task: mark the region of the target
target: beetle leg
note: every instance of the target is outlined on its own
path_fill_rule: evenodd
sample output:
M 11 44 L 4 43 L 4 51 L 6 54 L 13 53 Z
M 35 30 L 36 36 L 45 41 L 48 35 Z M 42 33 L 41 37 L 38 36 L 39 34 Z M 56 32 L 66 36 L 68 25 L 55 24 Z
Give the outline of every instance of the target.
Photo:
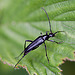
M 40 35 L 41 33 L 41 36 L 43 36 L 41 31 Z
M 46 56 L 49 64 L 49 59 L 47 55 L 47 50 L 45 42 L 44 42 L 46 54 Z
M 21 59 L 18 61 L 14 67 L 15 68 L 19 62 L 23 59 L 25 55 L 23 55 Z
M 32 42 L 32 40 L 25 40 L 24 49 L 26 48 L 26 42 Z
M 48 32 L 50 31 L 46 31 L 46 35 L 48 35 Z
M 24 52 L 23 50 L 20 55 L 14 58 L 16 58 L 16 59 L 20 57 Z
M 26 46 L 26 42 L 33 42 L 30 40 L 25 40 L 24 48 L 24 50 Z M 23 50 L 20 55 L 14 58 L 16 58 L 16 59 L 20 57 L 24 52 Z

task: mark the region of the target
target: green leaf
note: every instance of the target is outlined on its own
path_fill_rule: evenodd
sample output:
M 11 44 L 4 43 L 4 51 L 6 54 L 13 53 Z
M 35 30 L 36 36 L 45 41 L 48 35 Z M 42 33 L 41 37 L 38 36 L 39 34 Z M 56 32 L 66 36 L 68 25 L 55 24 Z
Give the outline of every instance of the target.
M 49 26 L 46 14 L 45 13 L 41 8 L 42 7 L 44 7 L 48 14 L 51 21 L 51 28 L 53 32 L 60 31 L 64 31 L 67 33 L 61 33 L 57 34 L 54 38 L 49 38 L 58 41 L 64 41 L 63 43 L 59 44 L 58 44 L 51 42 L 46 41 L 47 51 L 49 59 L 49 65 L 46 56 L 45 49 L 44 45 L 42 45 L 38 48 L 37 49 L 30 52 L 26 55 L 18 65 L 23 67 L 27 70 L 29 74 L 34 75 L 32 74 L 43 75 L 60 75 L 60 71 L 61 71 L 58 66 L 64 62 L 61 60 L 67 59 L 72 61 L 75 59 L 74 55 L 75 47 L 75 12 L 75 1 L 73 0 L 69 1 L 69 0 L 34 0 L 17 0 L 19 1 L 13 0 L 1 0 L 0 3 L 0 57 L 2 61 L 7 63 L 8 65 L 12 65 L 14 66 L 18 61 L 21 57 L 17 59 L 14 58 L 17 57 L 24 49 L 23 45 L 24 47 L 25 40 L 33 40 L 37 37 L 40 36 L 40 32 L 42 32 L 44 34 L 47 32 L 45 31 L 49 31 Z M 29 44 L 28 42 L 27 45 Z

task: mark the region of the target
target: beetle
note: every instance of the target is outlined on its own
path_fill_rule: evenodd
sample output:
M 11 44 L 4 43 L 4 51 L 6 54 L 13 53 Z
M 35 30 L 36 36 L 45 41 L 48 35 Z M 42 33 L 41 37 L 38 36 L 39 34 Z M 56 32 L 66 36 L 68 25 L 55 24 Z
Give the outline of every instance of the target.
M 49 41 L 54 42 L 58 44 L 62 43 L 64 41 L 60 42 L 57 42 L 53 40 L 49 40 L 50 37 L 55 37 L 55 33 L 56 34 L 60 32 L 65 32 L 63 31 L 58 31 L 54 33 L 52 33 L 50 21 L 49 17 L 45 9 L 42 7 L 42 8 L 46 14 L 49 22 L 50 30 L 50 31 L 46 31 L 46 34 L 44 35 L 43 36 L 41 32 L 41 36 L 37 37 L 34 41 L 30 40 L 25 40 L 24 49 L 24 51 L 22 51 L 20 55 L 18 57 L 22 55 L 24 53 L 24 54 L 14 67 L 14 69 L 17 65 L 24 57 L 26 55 L 31 51 L 34 50 L 44 43 L 46 54 L 46 56 L 49 64 L 49 59 L 47 55 L 47 51 L 45 42 L 46 40 Z M 31 42 L 27 47 L 26 46 L 26 42 Z M 47 33 L 49 32 L 49 34 Z

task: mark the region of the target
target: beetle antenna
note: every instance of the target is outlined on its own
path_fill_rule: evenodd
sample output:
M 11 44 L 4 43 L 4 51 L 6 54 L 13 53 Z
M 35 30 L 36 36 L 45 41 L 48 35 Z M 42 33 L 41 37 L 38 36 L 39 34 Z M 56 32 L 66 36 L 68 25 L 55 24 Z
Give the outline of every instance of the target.
M 47 16 L 49 23 L 50 29 L 51 34 L 52 33 L 51 26 L 50 20 L 48 15 L 45 9 L 42 7 L 42 8 L 45 12 Z
M 15 68 L 19 62 L 23 59 L 25 55 L 22 56 L 22 57 L 17 63 L 14 67 Z

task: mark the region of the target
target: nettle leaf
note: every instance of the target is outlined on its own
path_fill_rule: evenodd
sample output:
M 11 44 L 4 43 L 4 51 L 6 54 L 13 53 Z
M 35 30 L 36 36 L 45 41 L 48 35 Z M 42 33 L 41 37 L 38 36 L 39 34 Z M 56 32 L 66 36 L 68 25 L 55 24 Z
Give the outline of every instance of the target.
M 42 7 L 44 7 L 48 14 L 51 21 L 51 27 L 53 32 L 60 31 L 64 31 L 67 33 L 59 33 L 53 38 L 49 38 L 58 41 L 64 41 L 63 43 L 59 44 L 58 44 L 51 42 L 47 42 L 46 40 L 47 51 L 49 59 L 49 65 L 46 56 L 45 49 L 44 45 L 42 45 L 38 48 L 37 49 L 30 52 L 26 55 L 18 65 L 19 66 L 26 68 L 26 69 L 30 75 L 34 75 L 32 74 L 39 75 L 60 75 L 60 71 L 61 71 L 58 66 L 63 63 L 62 59 L 63 60 L 66 58 L 72 61 L 75 59 L 74 55 L 75 47 L 75 12 L 75 1 L 71 0 L 36 0 L 9 0 L 11 1 L 7 0 L 5 3 L 5 0 L 1 1 L 0 2 L 0 37 L 0 57 L 2 61 L 14 66 L 21 57 L 17 59 L 14 58 L 16 57 L 24 50 L 24 46 L 25 40 L 33 40 L 37 37 L 40 36 L 40 32 L 42 32 L 44 34 L 47 32 L 45 31 L 49 31 L 49 25 L 47 17 L 45 13 L 41 8 Z M 27 45 L 29 44 L 28 42 Z

